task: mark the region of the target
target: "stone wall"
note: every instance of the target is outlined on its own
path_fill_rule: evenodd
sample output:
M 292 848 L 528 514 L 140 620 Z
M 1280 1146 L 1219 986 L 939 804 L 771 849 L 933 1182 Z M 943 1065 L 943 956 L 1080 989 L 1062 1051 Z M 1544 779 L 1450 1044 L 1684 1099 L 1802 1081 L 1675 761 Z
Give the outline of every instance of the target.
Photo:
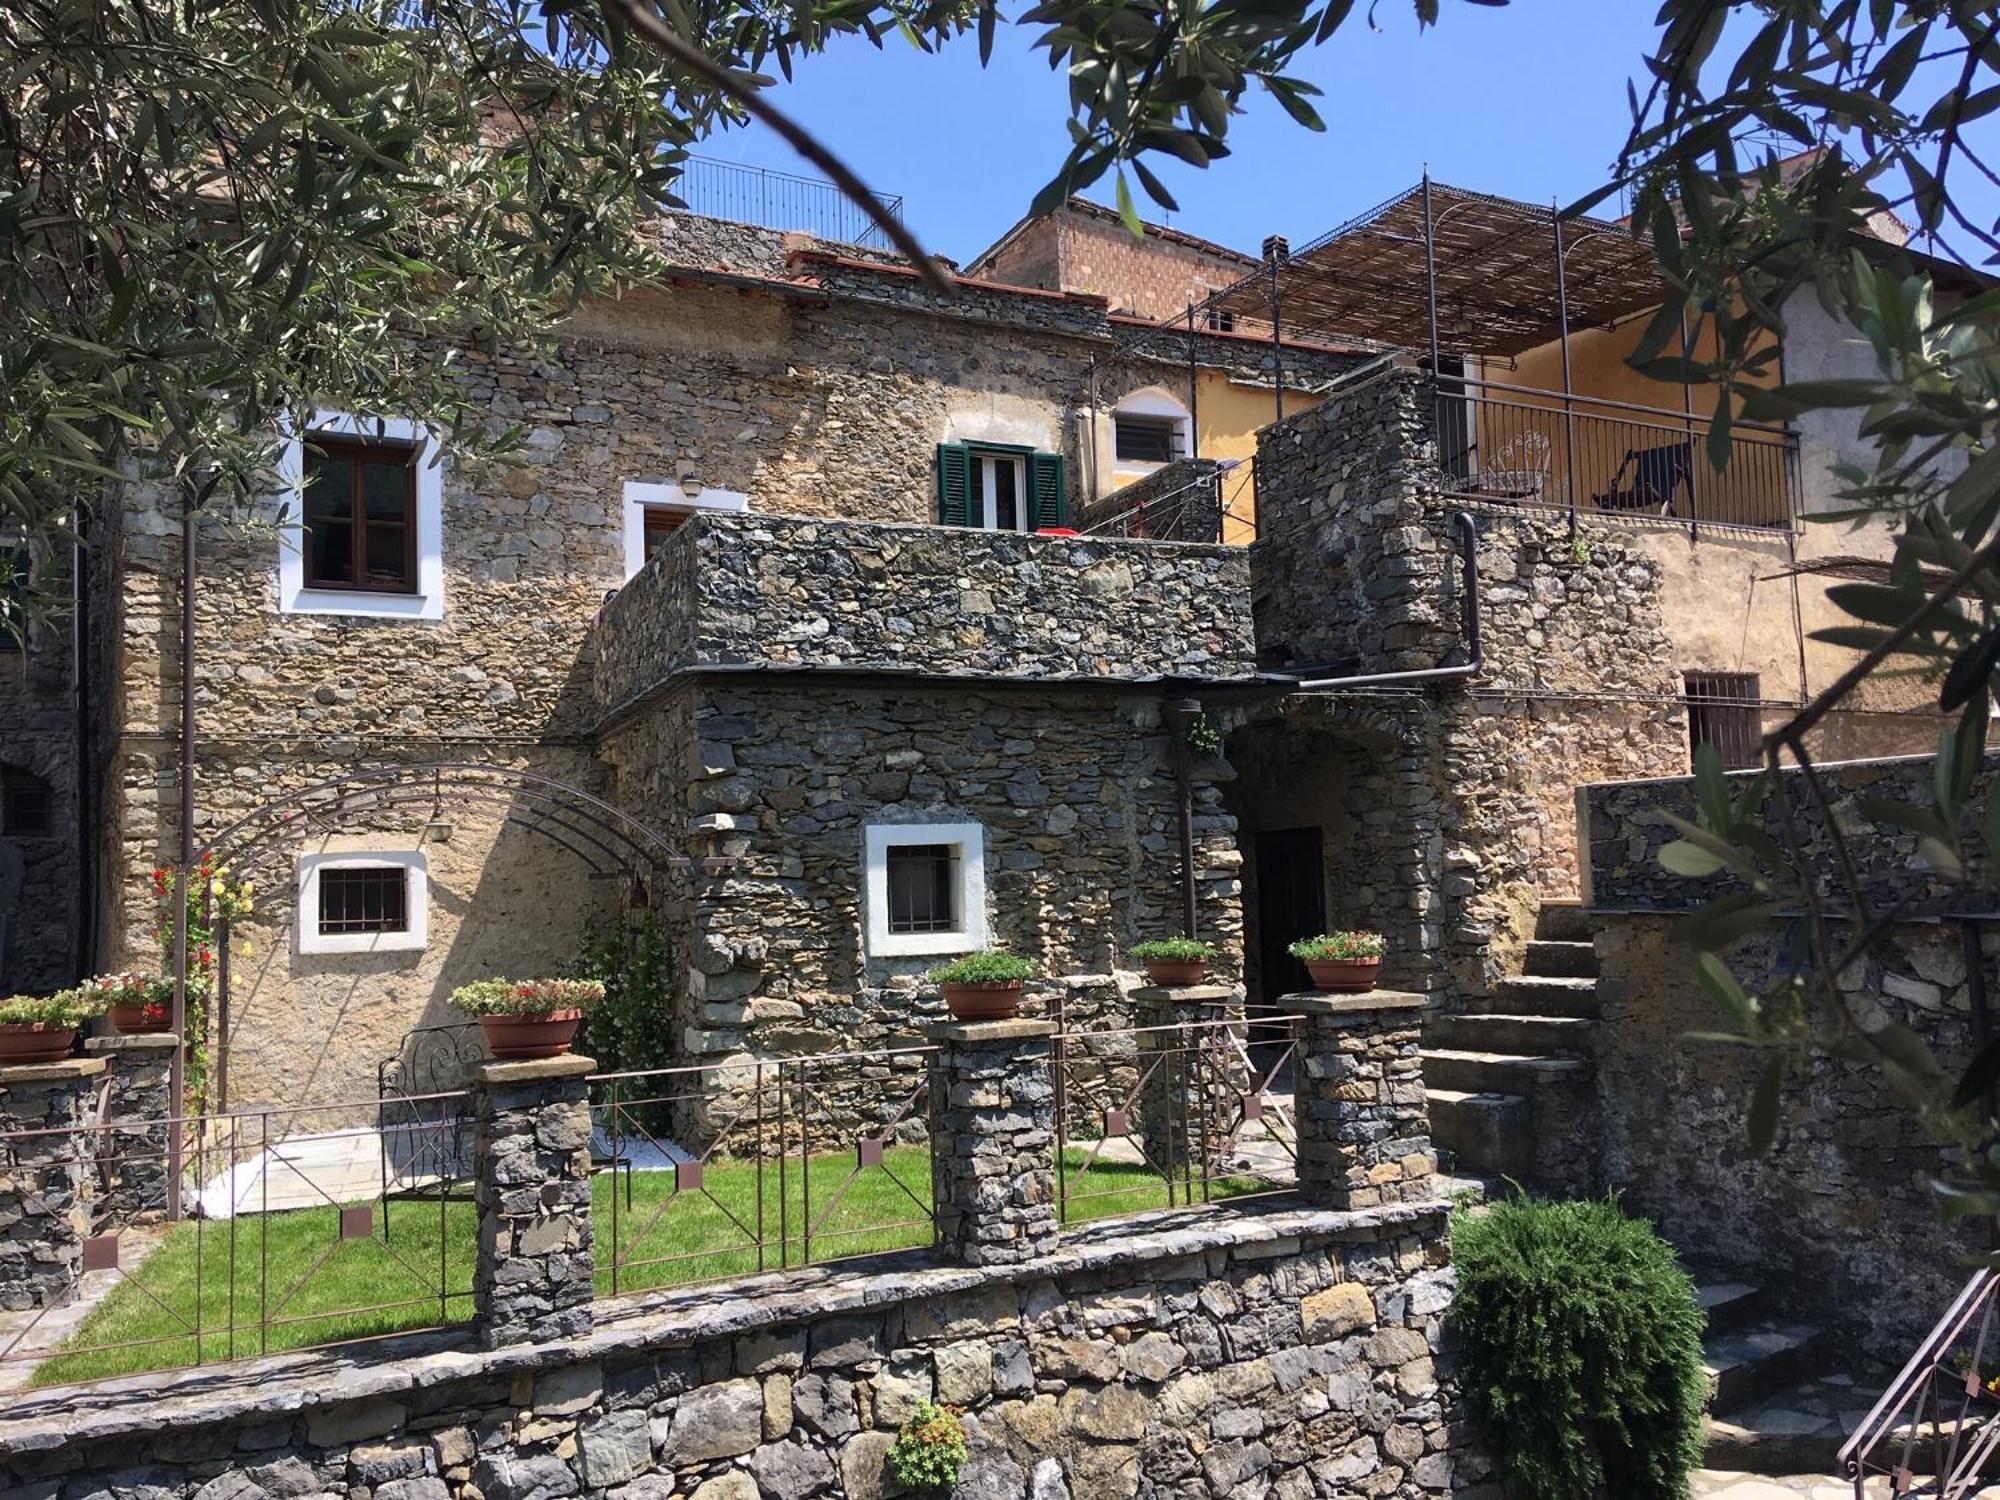
M 1181 458 L 1161 465 L 1146 477 L 1078 506 L 1073 520 L 1076 528 L 1087 533 L 1188 542 L 1214 542 L 1222 539 L 1224 464 L 1219 460 Z
M 1694 1033 L 1725 1028 L 1694 977 L 1692 954 L 1673 938 L 1673 918 L 1717 894 L 1715 881 L 1692 881 L 1659 870 L 1653 855 L 1667 836 L 1661 812 L 1692 813 L 1691 786 L 1684 780 L 1589 787 L 1584 795 L 1592 853 L 1592 916 L 1600 970 L 1596 1116 L 1581 1127 L 1600 1144 L 1601 1178 L 1659 1225 L 1689 1257 L 1740 1273 L 1789 1302 L 1793 1312 L 1833 1324 L 1869 1356 L 1899 1362 L 1942 1312 L 1963 1282 L 1965 1259 L 1985 1248 L 1981 1235 L 1942 1228 L 1929 1182 L 1950 1170 L 1949 1160 L 1873 1065 L 1819 1056 L 1786 1080 L 1774 1149 L 1761 1157 L 1749 1151 L 1747 1119 L 1761 1054 L 1697 1039 Z M 1955 1077 L 1975 1052 L 1972 957 L 1989 993 L 2000 993 L 2000 930 L 1920 914 L 1941 909 L 1942 884 L 1916 860 L 1906 834 L 1872 828 L 1852 807 L 1857 795 L 1924 795 L 1930 765 L 1913 761 L 1829 767 L 1833 805 L 1879 902 L 1907 896 L 1917 919 L 1893 925 L 1840 980 L 1840 990 L 1864 1027 L 1896 1022 L 1911 1027 Z M 1776 935 L 1743 943 L 1728 956 L 1733 970 L 1755 987 L 1801 962 L 1803 937 L 1781 926 Z M 1816 838 L 1809 867 L 1829 867 Z M 1818 824 L 1800 794 L 1801 816 Z M 1837 942 L 1852 929 L 1836 921 Z
M 675 672 L 702 665 L 873 668 L 920 673 L 1021 678 L 1222 679 L 1248 672 L 1251 656 L 1247 563 L 1241 549 L 1074 539 L 960 528 L 843 523 L 775 516 L 706 515 L 684 524 L 651 564 L 605 608 L 595 636 L 597 693 L 606 714 L 617 714 Z
M 884 1465 L 896 1429 L 924 1398 L 960 1407 L 973 1441 L 958 1493 L 994 1500 L 1124 1500 L 1135 1495 L 1422 1497 L 1471 1491 L 1482 1469 L 1468 1450 L 1439 1348 L 1450 1287 L 1443 1204 L 1423 1202 L 1350 1213 L 1275 1208 L 1196 1212 L 1093 1228 L 1023 1265 L 944 1269 L 911 1259 L 833 1273 L 796 1273 L 654 1297 L 583 1338 L 481 1354 L 462 1345 L 414 1340 L 357 1356 L 297 1356 L 237 1368 L 114 1383 L 81 1400 L 62 1392 L 24 1397 L 0 1415 L 0 1487 L 57 1500 L 130 1493 L 156 1500 L 244 1500 L 334 1494 L 353 1500 L 666 1500 L 872 1500 L 897 1493 Z

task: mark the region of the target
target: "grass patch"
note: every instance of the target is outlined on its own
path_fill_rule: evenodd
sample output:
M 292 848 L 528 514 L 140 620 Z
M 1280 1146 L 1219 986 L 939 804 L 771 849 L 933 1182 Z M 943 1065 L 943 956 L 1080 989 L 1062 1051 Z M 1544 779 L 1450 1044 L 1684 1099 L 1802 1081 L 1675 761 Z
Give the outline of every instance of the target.
M 470 1201 L 390 1203 L 385 1242 L 383 1206 L 374 1202 L 371 1234 L 342 1241 L 339 1210 L 332 1206 L 178 1225 L 120 1282 L 34 1374 L 33 1384 L 48 1385 L 239 1358 L 462 1321 L 471 1317 L 477 1217 Z M 592 1180 L 598 1295 L 624 1294 L 932 1243 L 929 1148 L 922 1144 L 889 1148 L 880 1164 L 855 1172 L 853 1154 L 815 1157 L 807 1174 L 798 1164 L 709 1163 L 701 1189 L 675 1192 L 672 1173 L 643 1170 L 627 1175 L 604 1173 Z M 1088 1148 L 1069 1148 L 1070 1224 L 1169 1207 L 1166 1185 L 1145 1166 L 1099 1159 L 1081 1174 Z M 1266 1187 L 1254 1178 L 1228 1178 L 1211 1184 L 1218 1200 Z

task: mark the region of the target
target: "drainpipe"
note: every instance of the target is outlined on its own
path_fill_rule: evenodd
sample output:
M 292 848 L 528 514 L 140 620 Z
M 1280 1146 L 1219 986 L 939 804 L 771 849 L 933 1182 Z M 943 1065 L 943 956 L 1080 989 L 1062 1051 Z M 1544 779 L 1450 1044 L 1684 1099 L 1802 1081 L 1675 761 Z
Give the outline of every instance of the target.
M 1173 762 L 1176 781 L 1181 872 L 1182 918 L 1183 934 L 1191 939 L 1197 936 L 1197 906 L 1193 820 L 1192 756 L 1187 736 L 1202 710 L 1200 703 L 1192 698 L 1168 699 L 1162 706 L 1162 715 L 1171 732 Z
M 1274 694 L 1325 692 L 1345 688 L 1384 686 L 1415 686 L 1475 678 L 1483 671 L 1483 646 L 1480 614 L 1476 524 L 1470 514 L 1462 511 L 1453 513 L 1448 524 L 1459 536 L 1463 603 L 1462 620 L 1467 659 L 1459 665 L 1414 670 L 1329 677 L 1297 676 L 1293 682 L 1274 688 Z M 1307 667 L 1303 672 L 1319 670 Z

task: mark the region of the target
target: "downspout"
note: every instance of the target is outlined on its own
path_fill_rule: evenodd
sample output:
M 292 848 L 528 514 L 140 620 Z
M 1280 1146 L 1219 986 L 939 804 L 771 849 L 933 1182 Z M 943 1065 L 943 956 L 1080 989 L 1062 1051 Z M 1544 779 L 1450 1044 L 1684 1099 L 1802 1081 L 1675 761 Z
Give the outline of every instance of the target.
M 1467 680 L 1478 676 L 1483 670 L 1483 645 L 1480 614 L 1476 524 L 1470 513 L 1461 511 L 1453 513 L 1449 523 L 1460 539 L 1462 588 L 1464 596 L 1462 618 L 1467 659 L 1458 665 L 1394 672 L 1328 677 L 1298 677 L 1293 683 L 1276 687 L 1273 694 L 1314 693 L 1349 688 L 1384 686 L 1420 686 L 1433 683 Z
M 75 748 L 72 791 L 76 845 L 76 948 L 73 956 L 73 982 L 80 982 L 95 970 L 96 916 L 95 859 L 95 746 L 92 715 L 90 641 L 91 637 L 88 514 L 79 508 L 76 519 L 77 538 L 73 546 L 73 583 L 74 595 L 72 665 L 75 694 Z
M 1197 937 L 1197 901 L 1193 823 L 1192 755 L 1188 737 L 1194 723 L 1202 711 L 1199 701 L 1192 698 L 1173 698 L 1162 704 L 1162 716 L 1171 732 L 1173 762 L 1176 782 L 1179 842 L 1181 863 L 1182 931 L 1187 938 Z

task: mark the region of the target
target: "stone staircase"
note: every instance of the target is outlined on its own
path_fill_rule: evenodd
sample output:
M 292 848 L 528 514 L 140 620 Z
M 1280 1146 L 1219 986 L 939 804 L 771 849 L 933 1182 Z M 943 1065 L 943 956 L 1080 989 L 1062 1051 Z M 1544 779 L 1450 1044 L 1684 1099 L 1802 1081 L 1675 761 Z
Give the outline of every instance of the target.
M 1892 1372 L 1850 1368 L 1831 1330 L 1769 1315 L 1762 1289 L 1694 1271 L 1698 1297 L 1709 1320 L 1703 1353 L 1710 1386 L 1704 1464 L 1708 1468 L 1771 1475 L 1832 1473 L 1835 1458 L 1848 1433 L 1861 1423 Z
M 1582 910 L 1577 902 L 1544 902 L 1538 915 L 1535 939 L 1528 944 L 1523 973 L 1503 979 L 1467 1013 L 1433 1018 L 1425 1028 L 1423 1066 L 1435 1142 L 1459 1174 L 1537 1184 L 1550 1164 L 1537 1158 L 1538 1138 L 1545 1153 L 1558 1133 L 1546 1115 L 1588 1092 L 1592 1072 L 1590 1035 L 1597 1017 L 1596 958 Z M 1546 1116 L 1538 1136 L 1538 1109 Z

